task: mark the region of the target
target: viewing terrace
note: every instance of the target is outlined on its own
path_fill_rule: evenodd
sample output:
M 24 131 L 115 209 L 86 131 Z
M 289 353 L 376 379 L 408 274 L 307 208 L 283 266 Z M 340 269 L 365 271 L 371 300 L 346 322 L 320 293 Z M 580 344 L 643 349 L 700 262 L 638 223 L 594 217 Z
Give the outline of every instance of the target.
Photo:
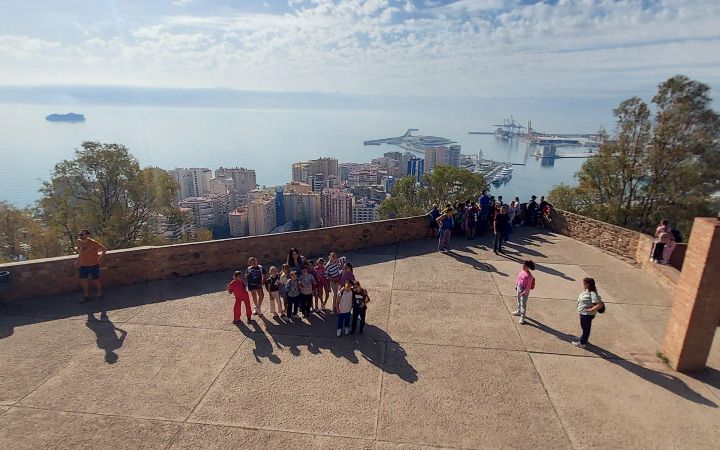
M 720 437 L 720 345 L 716 336 L 706 371 L 692 377 L 672 370 L 658 357 L 674 297 L 671 282 L 597 248 L 555 232 L 525 228 L 515 230 L 505 256 L 492 254 L 490 235 L 473 242 L 456 236 L 449 254 L 436 253 L 436 241 L 420 239 L 426 219 L 411 219 L 394 225 L 389 222 L 166 248 L 110 252 L 104 269 L 110 284 L 102 301 L 80 305 L 78 292 L 10 301 L 0 311 L 0 448 L 9 448 L 471 448 L 717 448 Z M 355 266 L 355 274 L 371 296 L 365 334 L 335 338 L 336 317 L 324 314 L 291 323 L 265 315 L 248 324 L 231 325 L 233 298 L 224 290 L 234 268 L 244 267 L 247 254 L 256 254 L 267 268 L 293 241 L 307 256 L 316 257 L 338 248 Z M 43 294 L 75 280 L 70 257 L 42 263 L 6 264 L 24 297 L 34 289 Z M 608 312 L 596 318 L 587 350 L 569 344 L 581 332 L 575 305 L 583 277 L 595 277 Z M 515 278 L 525 258 L 535 260 L 537 285 L 528 302 L 528 322 L 521 326 L 513 315 Z

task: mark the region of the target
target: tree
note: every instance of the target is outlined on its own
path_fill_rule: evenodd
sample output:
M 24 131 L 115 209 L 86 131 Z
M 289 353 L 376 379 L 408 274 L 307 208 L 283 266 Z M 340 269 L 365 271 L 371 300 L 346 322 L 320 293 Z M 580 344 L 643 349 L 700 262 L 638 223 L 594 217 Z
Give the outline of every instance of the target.
M 418 183 L 414 177 L 409 176 L 401 178 L 394 186 L 391 197 L 382 202 L 379 209 L 381 217 L 385 218 L 406 217 L 426 213 L 433 204 L 443 205 L 447 203 L 454 203 L 471 199 L 476 199 L 483 190 L 488 188 L 483 176 L 465 169 L 446 166 L 435 166 L 432 173 L 423 175 L 422 182 Z
M 578 186 L 558 185 L 549 193 L 549 200 L 555 206 L 615 224 L 645 231 L 664 218 L 669 219 L 674 226 L 687 234 L 695 216 L 713 214 L 711 195 L 720 189 L 720 121 L 716 112 L 712 110 L 708 86 L 679 75 L 660 84 L 653 102 L 656 106 L 654 128 L 650 121 L 650 110 L 644 102 L 636 97 L 623 101 L 614 112 L 617 122 L 617 136 L 603 144 L 596 155 L 587 160 L 576 175 Z
M 63 233 L 66 249 L 71 250 L 77 233 L 81 228 L 88 228 L 110 248 L 123 248 L 150 242 L 159 234 L 151 226 L 153 217 L 159 214 L 172 215 L 175 209 L 171 204 L 177 189 L 175 181 L 163 170 L 156 168 L 142 168 L 124 145 L 93 142 L 83 142 L 82 149 L 76 151 L 75 159 L 63 161 L 56 165 L 51 181 L 45 183 L 41 191 L 44 195 L 39 204 L 44 222 Z
M 47 227 L 34 215 L 33 211 L 26 209 L 20 210 L 5 202 L 0 202 L 0 262 L 6 262 L 55 256 L 63 254 L 63 245 L 61 237 L 51 228 Z

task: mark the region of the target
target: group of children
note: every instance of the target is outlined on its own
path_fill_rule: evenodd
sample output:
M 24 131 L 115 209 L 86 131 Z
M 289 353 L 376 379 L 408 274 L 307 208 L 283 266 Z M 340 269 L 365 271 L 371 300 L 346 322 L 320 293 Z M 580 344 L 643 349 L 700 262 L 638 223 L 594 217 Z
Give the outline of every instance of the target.
M 308 319 L 313 312 L 321 313 L 325 310 L 331 293 L 333 297 L 332 312 L 338 315 L 337 336 L 352 334 L 356 331 L 359 320 L 359 332 L 363 334 L 367 305 L 370 300 L 367 292 L 355 278 L 352 265 L 334 252 L 329 255 L 327 262 L 322 258 L 318 258 L 315 263 L 301 255 L 298 249 L 293 248 L 289 251 L 286 263 L 282 265 L 280 273 L 274 265 L 267 270 L 253 257 L 249 258 L 246 272 L 236 271 L 233 279 L 227 287 L 228 292 L 235 295 L 235 303 L 233 313 L 233 324 L 241 322 L 241 309 L 244 304 L 248 323 L 252 322 L 252 315 L 263 315 L 262 305 L 265 297 L 264 290 L 268 292 L 270 303 L 270 312 L 275 318 L 284 317 L 289 321 L 301 314 Z M 250 297 L 253 303 L 251 312 Z

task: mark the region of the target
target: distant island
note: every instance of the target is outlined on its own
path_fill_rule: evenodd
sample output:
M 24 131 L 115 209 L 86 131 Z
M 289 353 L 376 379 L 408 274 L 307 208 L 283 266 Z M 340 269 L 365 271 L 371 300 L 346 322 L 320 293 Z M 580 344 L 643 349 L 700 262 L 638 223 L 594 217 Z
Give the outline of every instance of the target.
M 84 115 L 70 112 L 66 114 L 53 114 L 46 116 L 46 120 L 53 122 L 85 122 L 85 119 Z

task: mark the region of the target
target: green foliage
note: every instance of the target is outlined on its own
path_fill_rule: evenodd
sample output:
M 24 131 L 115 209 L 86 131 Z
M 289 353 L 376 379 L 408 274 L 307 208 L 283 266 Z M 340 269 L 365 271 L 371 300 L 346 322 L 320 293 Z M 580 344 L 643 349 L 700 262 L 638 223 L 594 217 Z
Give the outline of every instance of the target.
M 649 107 L 637 97 L 623 101 L 614 112 L 617 123 L 617 133 L 614 139 L 608 140 L 601 146 L 597 154 L 586 161 L 577 174 L 578 186 L 558 185 L 549 193 L 549 201 L 557 207 L 619 225 L 644 231 L 650 229 L 663 218 L 669 219 L 672 225 L 688 235 L 694 216 L 715 215 L 714 207 L 717 203 L 711 196 L 720 189 L 720 119 L 713 109 L 708 86 L 679 75 L 659 84 L 657 95 L 653 99 L 656 109 L 655 119 L 651 124 Z
M 154 216 L 161 214 L 178 219 L 182 218 L 171 204 L 178 186 L 164 170 L 156 168 L 141 168 L 136 160 L 123 145 L 94 142 L 84 142 L 74 159 L 62 161 L 56 165 L 51 181 L 45 183 L 42 189 L 43 198 L 38 202 L 44 221 L 63 235 L 66 247 L 71 250 L 77 232 L 83 228 L 87 228 L 110 248 L 121 248 L 155 242 L 158 234 L 152 226 Z
M 401 178 L 394 186 L 391 197 L 382 202 L 379 209 L 380 215 L 384 218 L 407 217 L 426 213 L 433 204 L 443 205 L 447 203 L 453 203 L 470 199 L 476 199 L 483 190 L 488 188 L 483 176 L 464 169 L 447 166 L 436 166 L 431 174 L 425 174 L 422 178 L 422 183 L 418 184 L 415 178 L 410 176 Z
M 37 218 L 33 216 L 33 212 L 29 210 L 20 210 L 5 202 L 0 202 L 0 262 L 17 261 L 23 259 L 32 259 L 56 256 L 63 253 L 63 244 L 60 236 L 51 229 L 47 227 Z

